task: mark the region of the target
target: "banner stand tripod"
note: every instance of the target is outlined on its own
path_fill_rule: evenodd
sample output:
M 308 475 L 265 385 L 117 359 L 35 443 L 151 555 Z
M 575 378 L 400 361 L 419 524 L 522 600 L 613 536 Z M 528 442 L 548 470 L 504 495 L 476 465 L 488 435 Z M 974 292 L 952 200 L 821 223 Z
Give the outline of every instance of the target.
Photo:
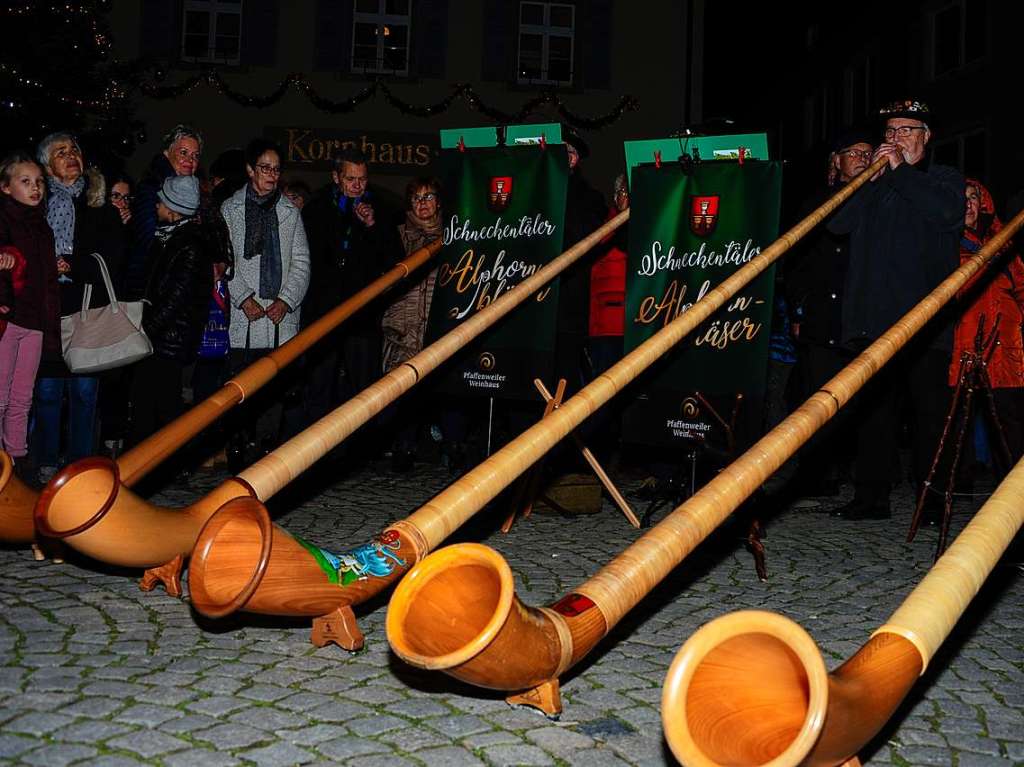
M 538 486 L 542 475 L 543 459 L 535 464 L 521 480 L 520 489 L 512 510 L 501 527 L 501 532 L 508 533 L 518 516 L 525 519 L 531 516 L 534 498 L 538 495 Z M 641 524 L 627 502 L 593 454 L 583 443 L 577 432 L 573 431 L 572 436 L 581 453 L 613 501 L 634 528 L 640 528 Z M 564 397 L 566 386 L 566 379 L 559 379 L 555 395 L 552 395 L 540 379 L 534 379 L 534 384 L 545 401 L 544 417 L 548 416 L 560 406 Z M 559 508 L 557 503 L 542 495 L 547 504 L 555 508 Z
M 641 519 L 641 528 L 649 528 L 654 514 L 667 504 L 674 508 L 697 492 L 697 464 L 700 453 L 711 454 L 721 452 L 709 445 L 702 434 L 686 440 L 684 459 L 676 465 L 674 473 L 666 480 L 657 483 L 653 495 Z M 693 397 L 701 406 L 720 426 L 725 437 L 726 448 L 720 455 L 727 464 L 736 451 L 735 433 L 739 413 L 744 397 L 743 393 L 737 393 L 734 398 L 732 412 L 728 423 L 700 391 L 695 391 Z M 753 555 L 758 578 L 762 581 L 768 580 L 765 556 L 765 549 L 761 539 L 766 537 L 763 525 L 758 517 L 752 517 L 746 534 L 745 543 Z

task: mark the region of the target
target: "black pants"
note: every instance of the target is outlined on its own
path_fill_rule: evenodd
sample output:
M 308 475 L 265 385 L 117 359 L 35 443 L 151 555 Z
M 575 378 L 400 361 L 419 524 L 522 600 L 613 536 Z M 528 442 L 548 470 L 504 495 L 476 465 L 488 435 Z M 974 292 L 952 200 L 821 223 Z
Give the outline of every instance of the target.
M 851 410 L 849 406 L 842 409 L 820 429 L 815 434 L 803 447 L 799 455 L 799 467 L 801 478 L 809 483 L 838 478 L 840 466 L 851 451 L 851 439 L 848 430 Z M 855 357 L 852 353 L 840 349 L 814 344 L 804 344 L 798 348 L 798 360 L 794 368 L 788 392 L 790 411 L 794 410 L 823 386 Z
M 182 412 L 183 363 L 153 355 L 141 361 L 133 367 L 131 387 L 132 417 L 128 443 L 134 446 L 177 417 Z
M 924 481 L 931 466 L 948 411 L 951 393 L 947 381 L 950 352 L 913 346 L 906 348 L 890 361 L 854 399 L 857 448 L 855 467 L 855 494 L 858 499 L 870 503 L 887 503 L 895 467 L 898 463 L 898 450 L 902 408 L 909 414 L 913 479 L 919 488 Z M 939 466 L 937 480 L 948 476 L 948 471 Z

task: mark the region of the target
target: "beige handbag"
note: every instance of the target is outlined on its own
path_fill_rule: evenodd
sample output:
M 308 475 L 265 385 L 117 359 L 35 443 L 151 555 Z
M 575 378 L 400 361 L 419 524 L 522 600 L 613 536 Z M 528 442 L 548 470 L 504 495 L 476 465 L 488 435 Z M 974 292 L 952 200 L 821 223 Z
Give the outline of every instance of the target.
M 61 317 L 61 335 L 63 356 L 68 367 L 73 373 L 92 373 L 127 365 L 146 357 L 153 353 L 152 345 L 142 329 L 143 302 L 118 302 L 108 270 L 102 257 L 97 253 L 91 253 L 98 263 L 110 301 L 110 305 L 99 308 L 90 308 L 92 283 L 84 285 L 81 312 Z

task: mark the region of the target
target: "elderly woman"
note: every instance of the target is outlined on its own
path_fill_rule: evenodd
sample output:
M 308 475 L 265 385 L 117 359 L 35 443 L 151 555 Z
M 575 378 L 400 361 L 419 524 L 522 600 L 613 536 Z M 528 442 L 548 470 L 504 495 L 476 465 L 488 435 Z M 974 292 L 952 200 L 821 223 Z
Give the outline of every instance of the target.
M 990 356 L 986 358 L 986 369 L 992 389 L 997 413 L 1014 463 L 1024 455 L 1024 345 L 1020 331 L 1024 323 L 1024 264 L 1018 254 L 1006 250 L 993 261 L 987 270 L 980 273 L 961 295 L 961 302 L 966 308 L 955 329 L 953 354 L 949 371 L 949 384 L 956 387 L 964 355 L 974 351 L 979 329 L 986 340 L 995 327 L 996 339 Z M 970 258 L 1002 228 L 989 191 L 976 179 L 966 179 L 965 225 L 961 241 L 961 263 Z M 1000 473 L 1008 472 L 1001 449 L 993 451 Z
M 124 229 L 116 209 L 107 203 L 106 186 L 102 175 L 93 168 L 87 169 L 78 141 L 70 133 L 54 133 L 44 138 L 37 148 L 37 158 L 46 171 L 48 192 L 46 215 L 55 240 L 61 316 L 81 310 L 84 285 L 92 283 L 91 307 L 106 306 L 110 301 L 97 265 L 90 253 L 100 253 L 113 276 L 119 274 L 126 246 Z M 64 460 L 70 462 L 93 454 L 99 379 L 94 376 L 76 376 L 69 372 L 60 353 L 44 351 L 38 374 L 35 393 L 35 456 L 41 479 L 47 480 L 61 464 L 62 436 L 66 442 L 63 449 Z M 67 399 L 67 422 L 61 424 L 65 395 Z
M 304 226 L 298 209 L 281 192 L 278 185 L 281 169 L 281 151 L 273 142 L 258 137 L 246 147 L 246 171 L 250 181 L 223 203 L 221 213 L 228 230 L 234 253 L 234 274 L 228 284 L 228 291 L 235 310 L 231 312 L 229 327 L 233 368 L 238 369 L 298 333 L 301 303 L 307 291 L 310 275 L 309 251 Z M 262 442 L 274 441 L 280 426 L 282 393 L 279 387 L 270 387 L 264 399 L 275 403 L 262 412 L 258 429 Z
M 203 137 L 194 127 L 180 123 L 163 136 L 162 144 L 163 148 L 152 160 L 146 173 L 140 181 L 134 193 L 131 208 L 132 247 L 128 257 L 125 272 L 125 286 L 129 298 L 142 298 L 150 268 L 146 261 L 157 227 L 156 208 L 158 193 L 166 179 L 175 176 L 192 176 L 197 172 L 203 145 Z
M 382 324 L 383 345 L 382 358 L 384 372 L 388 372 L 419 352 L 422 348 L 437 271 L 435 266 L 420 280 L 390 305 L 384 313 Z M 443 235 L 440 206 L 440 183 L 434 178 L 420 177 L 412 180 L 406 187 L 407 212 L 405 222 L 398 227 L 400 237 L 406 257 Z M 394 469 L 401 471 L 411 469 L 416 445 L 416 420 L 410 411 L 404 420 L 406 425 L 400 428 L 392 452 Z

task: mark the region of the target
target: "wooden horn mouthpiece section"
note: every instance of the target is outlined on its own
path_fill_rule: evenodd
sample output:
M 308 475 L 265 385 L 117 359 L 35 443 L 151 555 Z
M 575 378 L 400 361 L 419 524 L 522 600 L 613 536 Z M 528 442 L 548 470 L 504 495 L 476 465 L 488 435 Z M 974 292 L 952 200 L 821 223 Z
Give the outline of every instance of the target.
M 512 572 L 503 558 L 491 548 L 478 544 L 459 544 L 440 549 L 415 566 L 397 587 L 390 602 L 386 620 L 387 637 L 395 653 L 409 664 L 424 669 L 441 670 L 458 679 L 484 688 L 513 691 L 535 688 L 558 677 L 572 649 L 562 645 L 569 635 L 556 624 L 558 616 L 549 611 L 525 607 L 515 595 Z
M 0 450 L 0 543 L 29 544 L 35 537 L 35 530 L 33 520 L 33 511 L 38 497 L 36 493 L 22 482 L 14 473 L 14 462 L 5 451 Z
M 198 536 L 192 553 L 188 578 L 192 602 L 197 611 L 209 617 L 220 618 L 239 610 L 268 615 L 320 618 L 360 603 L 377 594 L 406 573 L 422 554 L 423 549 L 417 533 L 400 522 L 385 530 L 368 543 L 335 553 L 318 547 L 271 523 L 264 505 L 253 497 L 229 502 L 212 515 Z M 360 636 L 355 647 L 340 643 L 348 649 L 357 649 L 362 643 Z
M 662 719 L 667 742 L 676 758 L 688 767 L 795 767 L 801 765 L 820 767 L 850 764 L 857 751 L 878 732 L 910 689 L 921 670 L 921 657 L 912 644 L 895 635 L 881 635 L 870 640 L 856 655 L 829 675 L 814 640 L 797 623 L 780 615 L 762 611 L 740 611 L 720 617 L 701 628 L 682 646 L 667 674 L 662 693 Z
M 154 568 L 189 554 L 204 523 L 218 508 L 233 498 L 252 496 L 252 489 L 236 478 L 228 480 L 191 506 L 181 509 L 170 509 L 153 505 L 122 485 L 117 463 L 107 458 L 95 457 L 82 460 L 63 468 L 50 482 L 39 497 L 34 516 L 36 529 L 43 536 L 63 539 L 66 544 L 89 557 L 108 564 L 126 567 Z

